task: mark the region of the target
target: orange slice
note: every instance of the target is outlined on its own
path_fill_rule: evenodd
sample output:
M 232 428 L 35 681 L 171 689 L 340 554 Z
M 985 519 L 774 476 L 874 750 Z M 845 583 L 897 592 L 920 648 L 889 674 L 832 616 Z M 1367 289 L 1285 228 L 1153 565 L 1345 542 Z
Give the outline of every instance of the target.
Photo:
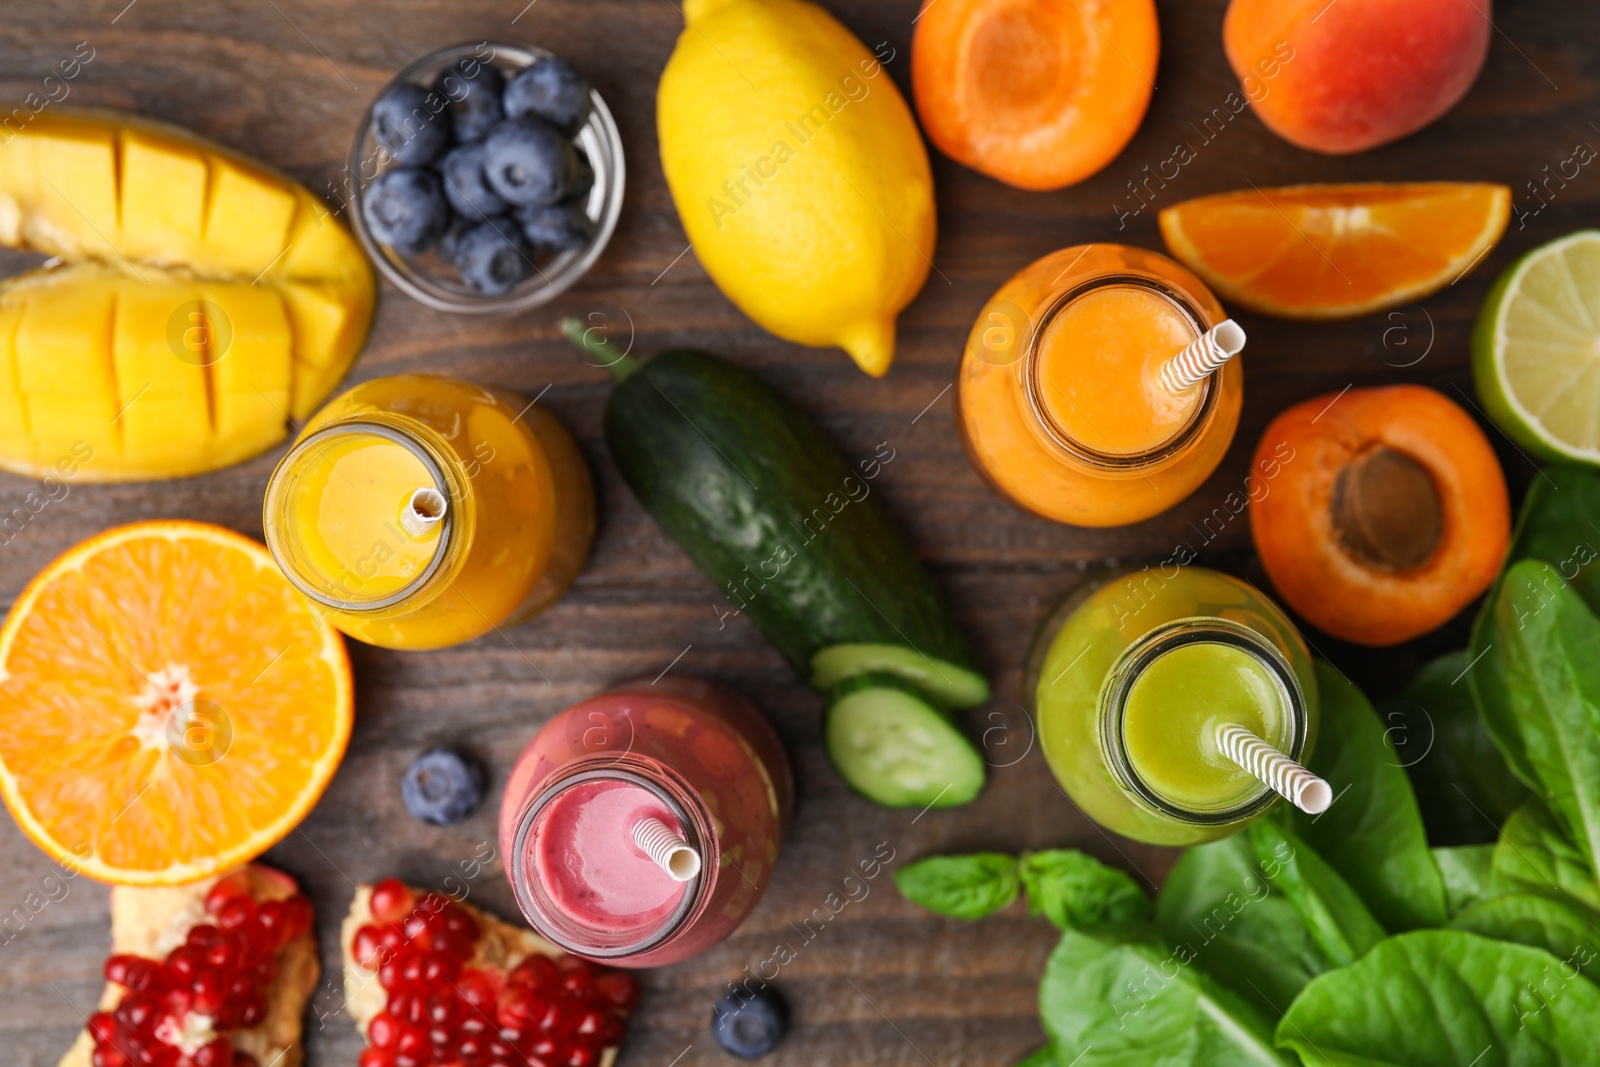
M 77 545 L 45 568 L 20 595 L 0 631 L 0 791 L 21 828 L 53 858 L 98 880 L 131 885 L 171 885 L 194 881 L 248 861 L 285 836 L 313 807 L 343 756 L 351 728 L 353 699 L 348 660 L 341 637 L 281 575 L 263 545 L 230 531 L 201 523 L 162 520 L 115 527 Z
M 1309 185 L 1232 192 L 1190 200 L 1160 212 L 1160 226 L 1170 252 L 1203 279 L 1225 301 L 1267 315 L 1293 319 L 1330 319 L 1352 317 L 1409 303 L 1449 285 L 1480 261 L 1499 239 L 1509 220 L 1511 189 L 1498 183 L 1441 183 Z

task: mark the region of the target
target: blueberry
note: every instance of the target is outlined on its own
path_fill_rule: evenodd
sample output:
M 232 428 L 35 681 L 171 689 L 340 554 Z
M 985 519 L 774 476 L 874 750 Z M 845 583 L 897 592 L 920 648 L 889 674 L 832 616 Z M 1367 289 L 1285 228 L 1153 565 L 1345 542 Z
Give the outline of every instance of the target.
M 595 174 L 588 158 L 582 150 L 574 147 L 575 166 L 573 178 L 566 199 L 567 201 L 576 202 L 586 199 L 594 184 Z
M 500 296 L 532 273 L 532 252 L 517 226 L 504 218 L 483 222 L 467 231 L 456 244 L 455 263 L 465 283 L 483 294 Z
M 453 210 L 467 219 L 478 220 L 504 212 L 509 205 L 488 186 L 484 172 L 485 144 L 475 143 L 455 148 L 445 155 L 440 164 L 445 196 Z
M 585 246 L 594 235 L 594 224 L 578 204 L 563 203 L 555 205 L 531 205 L 518 208 L 513 214 L 530 244 L 536 248 L 557 252 L 578 250 Z
M 713 1009 L 712 1026 L 714 1038 L 724 1050 L 743 1059 L 754 1059 L 771 1051 L 781 1042 L 788 1029 L 788 1007 L 776 990 L 765 987 L 754 991 L 747 987 L 723 994 Z
M 577 165 L 573 146 L 556 128 L 537 118 L 525 117 L 505 120 L 492 131 L 486 142 L 485 171 L 490 187 L 504 199 L 516 205 L 557 203 L 570 193 Z
M 570 133 L 575 131 L 587 120 L 590 108 L 590 87 L 587 81 L 562 59 L 546 57 L 537 60 L 512 78 L 505 88 L 504 103 L 507 116 L 513 118 L 531 114 L 545 120 Z
M 463 57 L 446 68 L 435 82 L 435 90 L 451 102 L 455 140 L 460 144 L 481 141 L 504 116 L 503 101 L 505 79 L 501 71 L 488 63 L 473 57 Z
M 387 171 L 368 187 L 362 201 L 363 216 L 375 240 L 405 254 L 423 251 L 443 234 L 450 221 L 450 211 L 444 197 L 438 176 L 431 171 L 418 168 L 398 168 Z
M 378 143 L 398 163 L 404 166 L 418 166 L 431 162 L 445 149 L 451 138 L 451 117 L 448 100 L 441 95 L 409 83 L 399 83 L 388 88 L 373 105 L 371 117 L 372 130 Z
M 477 217 L 469 219 L 457 214 L 453 214 L 449 226 L 438 241 L 437 247 L 438 255 L 447 262 L 454 264 L 458 255 L 460 240 L 467 232 L 485 220 Z M 501 222 L 504 216 L 493 216 L 494 221 Z
M 485 775 L 481 766 L 453 749 L 434 748 L 421 753 L 408 768 L 402 781 L 402 796 L 408 811 L 419 820 L 441 826 L 456 824 L 468 817 L 479 805 L 484 797 Z

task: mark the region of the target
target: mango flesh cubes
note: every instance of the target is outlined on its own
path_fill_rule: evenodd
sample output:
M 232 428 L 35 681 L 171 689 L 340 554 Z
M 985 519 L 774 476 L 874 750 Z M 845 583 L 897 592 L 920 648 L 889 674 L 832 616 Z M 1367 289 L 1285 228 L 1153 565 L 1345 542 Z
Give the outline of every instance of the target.
M 0 146 L 0 243 L 55 256 L 62 262 L 0 281 L 0 469 L 41 476 L 68 455 L 82 460 L 77 477 L 102 482 L 174 477 L 214 470 L 246 459 L 285 439 L 290 420 L 304 421 L 339 382 L 364 344 L 374 307 L 374 278 L 354 239 L 317 199 L 295 182 L 188 132 L 128 114 L 60 110 L 40 114 Z

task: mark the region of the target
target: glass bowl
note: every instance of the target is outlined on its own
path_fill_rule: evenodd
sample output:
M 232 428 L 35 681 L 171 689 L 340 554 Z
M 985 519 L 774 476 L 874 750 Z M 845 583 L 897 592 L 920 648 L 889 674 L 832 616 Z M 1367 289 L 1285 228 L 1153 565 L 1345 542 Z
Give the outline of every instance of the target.
M 467 314 L 503 314 L 541 306 L 571 286 L 598 258 L 615 229 L 622 205 L 625 172 L 622 143 L 611 113 L 597 91 L 591 90 L 591 114 L 572 141 L 587 157 L 594 172 L 594 182 L 584 207 L 595 228 L 593 236 L 583 248 L 559 253 L 535 252 L 533 273 L 504 294 L 490 295 L 478 292 L 461 281 L 455 268 L 432 249 L 416 255 L 406 255 L 376 241 L 365 224 L 362 200 L 367 186 L 394 164 L 378 144 L 372 129 L 370 106 L 357 132 L 349 164 L 351 197 L 349 220 L 357 239 L 383 275 L 414 300 L 439 311 Z M 508 79 L 537 60 L 553 54 L 532 46 L 485 42 L 455 46 L 426 55 L 402 69 L 384 91 L 394 84 L 409 82 L 431 89 L 441 73 L 455 61 L 471 58 L 496 66 Z

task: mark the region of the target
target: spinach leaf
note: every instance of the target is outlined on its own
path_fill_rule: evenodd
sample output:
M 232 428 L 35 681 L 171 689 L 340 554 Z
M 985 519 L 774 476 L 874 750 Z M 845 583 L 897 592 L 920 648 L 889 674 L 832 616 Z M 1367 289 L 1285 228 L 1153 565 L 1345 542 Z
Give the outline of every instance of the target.
M 1197 966 L 1271 1018 L 1278 1018 L 1310 979 L 1334 966 L 1315 942 L 1299 912 L 1265 878 L 1247 834 L 1237 834 L 1220 841 L 1187 849 L 1174 867 L 1156 900 L 1156 924 L 1175 951 L 1192 955 Z
M 1580 1065 L 1594 1062 L 1594 1027 L 1600 1016 L 1600 989 L 1580 975 L 1561 974 L 1559 962 L 1544 951 L 1455 930 L 1422 930 L 1384 939 L 1357 963 L 1319 976 L 1304 989 L 1276 1029 L 1278 1044 L 1295 1049 L 1308 1065 L 1388 1064 L 1415 1067 L 1504 1067 L 1508 1065 Z
M 1507 821 L 1493 855 L 1492 866 L 1494 878 L 1509 889 L 1552 895 L 1565 894 L 1591 908 L 1600 909 L 1600 886 L 1586 857 L 1568 841 L 1549 809 L 1536 799 L 1523 806 Z
M 1559 899 L 1535 894 L 1512 894 L 1499 897 L 1468 909 L 1451 921 L 1451 927 L 1490 937 L 1543 949 L 1562 962 L 1561 973 L 1579 972 L 1593 983 L 1600 981 L 1600 915 L 1568 898 Z
M 1600 622 L 1554 568 L 1541 561 L 1523 560 L 1507 571 L 1495 599 L 1490 636 L 1501 653 L 1510 704 L 1489 721 L 1498 741 L 1506 733 L 1533 773 L 1536 789 L 1593 870 L 1600 862 Z
M 967 855 L 930 857 L 905 866 L 895 872 L 895 881 L 904 897 L 942 915 L 971 920 L 983 918 L 1004 908 L 1015 900 L 1020 890 L 1017 860 L 1012 856 L 994 851 Z
M 1055 1057 L 1053 1047 L 1047 1043 L 1017 1063 L 1016 1067 L 1057 1067 L 1057 1061 Z
M 1314 817 L 1286 807 L 1289 824 L 1360 895 L 1374 916 L 1389 930 L 1442 925 L 1446 916 L 1442 881 L 1433 863 L 1416 799 L 1395 748 L 1363 694 L 1333 668 L 1319 661 L 1315 667 L 1320 699 L 1320 726 L 1309 766 L 1332 785 L 1336 800 L 1326 812 Z
M 1168 947 L 1147 923 L 1066 931 L 1049 959 L 1040 990 L 1040 1012 L 1059 1063 L 1082 1067 L 1286 1067 L 1294 1061 L 1274 1047 L 1269 1020 Z
M 1437 845 L 1492 844 L 1503 821 L 1530 793 L 1512 773 L 1483 723 L 1471 692 L 1468 671 L 1470 652 L 1462 650 L 1438 658 L 1424 666 L 1404 691 L 1380 703 L 1377 710 L 1411 780 L 1430 843 Z
M 1030 914 L 1036 916 L 1043 914 L 1061 930 L 1104 922 L 1144 920 L 1150 917 L 1153 905 L 1146 891 L 1126 872 L 1106 865 L 1078 850 L 1048 850 L 1023 854 L 1019 864 L 1021 881 L 1026 890 Z
M 1444 881 L 1448 914 L 1453 917 L 1467 908 L 1491 898 L 1497 893 L 1492 883 L 1492 861 L 1495 849 L 1494 845 L 1472 845 L 1432 849 L 1434 859 Z
M 1272 820 L 1260 820 L 1249 827 L 1249 836 L 1258 863 L 1271 886 L 1283 894 L 1305 922 L 1312 938 L 1328 959 L 1340 966 L 1353 962 L 1386 936 L 1383 929 L 1350 885 L 1307 844 Z
M 1524 559 L 1540 559 L 1555 567 L 1591 608 L 1600 614 L 1600 567 L 1594 564 L 1600 557 L 1600 473 L 1588 466 L 1560 463 L 1546 466 L 1530 487 L 1524 499 L 1505 565 Z

